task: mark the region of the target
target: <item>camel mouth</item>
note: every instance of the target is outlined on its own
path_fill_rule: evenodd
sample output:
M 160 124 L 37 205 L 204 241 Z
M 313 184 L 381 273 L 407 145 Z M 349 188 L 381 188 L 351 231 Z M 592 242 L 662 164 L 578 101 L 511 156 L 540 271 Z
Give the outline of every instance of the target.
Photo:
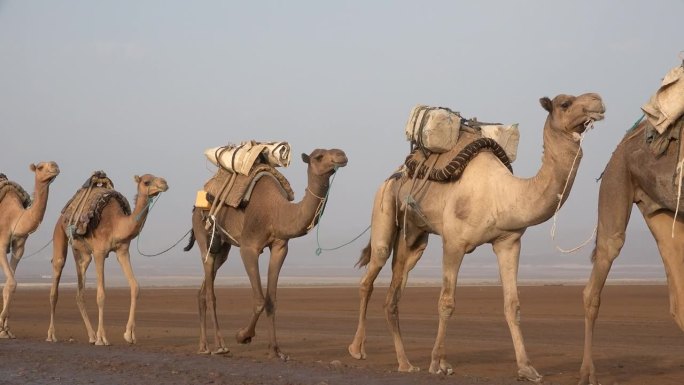
M 604 114 L 605 113 L 596 111 L 596 112 L 588 112 L 589 120 L 594 121 L 599 121 L 604 119 Z
M 337 161 L 333 162 L 335 166 L 339 168 L 340 167 L 344 167 L 348 164 L 348 160 L 346 159 L 342 160 L 344 161 Z

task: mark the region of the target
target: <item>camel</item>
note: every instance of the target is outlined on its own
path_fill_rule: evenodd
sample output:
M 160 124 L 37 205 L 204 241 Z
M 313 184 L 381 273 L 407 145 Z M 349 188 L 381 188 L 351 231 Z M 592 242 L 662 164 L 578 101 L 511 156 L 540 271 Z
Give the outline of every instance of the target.
M 329 185 L 329 179 L 339 167 L 345 167 L 348 161 L 346 154 L 340 149 L 316 149 L 308 155 L 302 153 L 302 159 L 307 165 L 308 184 L 303 199 L 297 203 L 290 202 L 277 181 L 272 178 L 261 178 L 254 184 L 252 195 L 247 205 L 238 209 L 226 205 L 216 216 L 217 231 L 205 230 L 205 214 L 202 209 L 194 208 L 192 218 L 193 230 L 190 242 L 185 250 L 190 250 L 196 238 L 202 259 L 205 277 L 198 294 L 200 325 L 199 354 L 208 354 L 206 327 L 207 305 L 211 308 L 213 318 L 215 349 L 212 354 L 225 354 L 229 352 L 220 331 L 216 310 L 216 298 L 214 290 L 214 281 L 218 270 L 226 260 L 231 246 L 238 246 L 253 292 L 253 313 L 247 326 L 237 331 L 236 342 L 244 344 L 250 343 L 255 334 L 255 327 L 261 314 L 265 309 L 268 322 L 269 344 L 269 356 L 287 360 L 288 356 L 281 351 L 276 338 L 275 315 L 277 304 L 276 292 L 279 274 L 287 253 L 289 240 L 305 235 L 317 222 L 324 206 Z M 259 270 L 258 259 L 265 247 L 270 249 L 266 294 L 264 297 Z
M 583 357 L 579 384 L 599 384 L 592 357 L 593 332 L 601 300 L 601 293 L 613 262 L 620 252 L 625 242 L 625 233 L 633 205 L 637 205 L 648 227 L 656 241 L 664 265 L 667 278 L 671 313 L 677 325 L 684 331 L 684 265 L 681 260 L 684 253 L 684 221 L 681 216 L 681 209 L 677 212 L 679 177 L 677 170 L 681 149 L 681 138 L 667 139 L 669 145 L 662 156 L 655 156 L 649 148 L 645 133 L 650 129 L 650 123 L 644 121 L 624 137 L 613 153 L 603 174 L 599 191 L 597 236 L 591 257 L 593 265 L 591 274 L 583 293 L 585 313 L 585 333 Z M 684 126 L 684 118 L 674 125 Z
M 129 315 L 124 335 L 124 340 L 130 344 L 136 343 L 135 328 L 135 314 L 139 288 L 131 266 L 129 250 L 130 243 L 141 231 L 146 221 L 153 198 L 168 189 L 166 179 L 149 174 L 133 177 L 137 185 L 137 194 L 133 211 L 125 210 L 116 199 L 110 199 L 101 211 L 97 227 L 82 236 L 70 236 L 62 214 L 56 224 L 53 235 L 53 256 L 52 260 L 53 276 L 50 298 L 50 323 L 46 341 L 56 342 L 54 321 L 58 295 L 58 288 L 70 241 L 75 262 L 78 281 L 76 302 L 86 327 L 90 343 L 97 345 L 110 345 L 105 332 L 103 315 L 105 296 L 104 263 L 110 252 L 115 252 L 130 287 L 131 299 Z M 97 275 L 98 328 L 96 333 L 93 329 L 85 307 L 85 275 L 92 258 L 95 262 Z
M 420 259 L 428 241 L 428 233 L 441 235 L 443 247 L 443 283 L 438 304 L 439 324 L 429 369 L 429 373 L 452 374 L 454 369 L 446 360 L 445 342 L 447 322 L 453 314 L 458 271 L 464 256 L 483 243 L 490 243 L 497 256 L 504 297 L 504 311 L 515 349 L 519 378 L 537 382 L 543 379 L 533 367 L 525 349 L 520 324 L 520 305 L 518 297 L 517 282 L 521 238 L 527 227 L 547 221 L 567 198 L 567 194 L 561 195 L 567 183 L 570 188 L 578 171 L 574 164 L 581 156 L 580 137 L 591 123 L 602 119 L 605 109 L 600 95 L 588 93 L 579 96 L 559 95 L 552 100 L 545 97 L 539 101 L 548 114 L 543 130 L 544 148 L 541 169 L 531 178 L 517 178 L 491 151 L 482 152 L 472 158 L 459 179 L 448 183 L 425 182 L 424 188 L 411 193 L 412 183 L 402 183 L 402 179 L 386 181 L 377 192 L 373 206 L 370 242 L 362 252 L 358 265 L 368 267 L 360 283 L 360 310 L 357 331 L 347 350 L 355 359 L 365 359 L 366 312 L 374 281 L 394 249 L 392 277 L 385 304 L 385 315 L 393 337 L 400 372 L 410 372 L 420 370 L 411 364 L 406 356 L 399 326 L 398 305 L 410 271 Z M 406 209 L 414 206 L 418 203 L 418 209 Z
M 16 268 L 23 255 L 26 242 L 29 235 L 37 230 L 43 219 L 46 210 L 50 185 L 60 172 L 57 163 L 50 161 L 30 165 L 30 170 L 35 173 L 34 196 L 32 203 L 29 196 L 20 196 L 26 193 L 6 185 L 7 188 L 0 198 L 0 249 L 4 253 L 0 261 L 6 280 L 3 290 L 3 308 L 0 314 L 0 338 L 15 338 L 8 325 L 10 305 L 17 286 L 15 275 Z M 12 253 L 9 262 L 6 253 Z

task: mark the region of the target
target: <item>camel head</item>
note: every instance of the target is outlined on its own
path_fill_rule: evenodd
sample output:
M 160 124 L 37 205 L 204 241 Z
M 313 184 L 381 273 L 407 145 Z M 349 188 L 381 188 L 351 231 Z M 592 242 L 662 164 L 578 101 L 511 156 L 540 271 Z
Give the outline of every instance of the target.
M 60 171 L 59 167 L 56 162 L 52 161 L 46 162 L 41 162 L 37 164 L 30 164 L 29 169 L 35 173 L 36 182 L 49 184 L 59 175 Z
M 141 196 L 153 197 L 158 195 L 159 193 L 164 192 L 168 190 L 168 186 L 166 180 L 163 178 L 159 177 L 149 174 L 145 174 L 141 176 L 135 176 L 134 179 L 138 186 L 138 194 L 142 194 Z
M 302 153 L 302 160 L 309 165 L 309 171 L 318 176 L 329 176 L 333 174 L 337 168 L 346 166 L 348 162 L 348 159 L 344 151 L 337 149 L 332 149 L 328 150 L 324 149 L 316 149 L 308 155 Z
M 582 134 L 593 121 L 598 121 L 604 119 L 605 107 L 601 98 L 598 94 L 592 93 L 588 93 L 576 96 L 561 94 L 557 96 L 552 100 L 547 97 L 540 98 L 540 102 L 542 106 L 549 114 L 547 121 L 552 128 L 566 132 L 579 139 L 578 135 Z

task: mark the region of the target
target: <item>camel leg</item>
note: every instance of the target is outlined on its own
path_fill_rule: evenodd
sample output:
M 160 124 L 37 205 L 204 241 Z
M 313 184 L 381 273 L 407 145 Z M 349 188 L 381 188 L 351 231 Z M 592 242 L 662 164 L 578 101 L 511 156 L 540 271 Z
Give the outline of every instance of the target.
M 455 291 L 457 283 L 457 278 L 463 258 L 465 254 L 465 249 L 462 245 L 458 245 L 454 242 L 443 236 L 443 280 L 442 287 L 438 304 L 439 320 L 437 335 L 431 356 L 431 361 L 429 372 L 435 374 L 448 374 L 453 373 L 452 367 L 446 360 L 445 340 L 447 324 L 453 313 L 455 306 Z
M 630 178 L 627 172 L 618 172 L 611 168 L 609 163 L 601 185 L 599 195 L 598 222 L 596 244 L 591 257 L 593 264 L 591 274 L 583 292 L 583 301 L 585 313 L 585 331 L 583 357 L 580 372 L 579 385 L 599 385 L 593 361 L 593 333 L 599 310 L 601 299 L 601 294 L 613 262 L 620 252 L 625 242 L 625 233 L 631 214 L 633 196 Z M 621 185 L 625 188 L 612 188 L 608 192 L 608 185 Z M 621 178 L 620 184 L 610 179 Z
M 139 286 L 132 269 L 128 245 L 125 245 L 123 248 L 117 251 L 117 259 L 128 282 L 130 289 L 131 298 L 129 316 L 124 335 L 124 340 L 130 344 L 136 344 L 135 327 L 135 316 L 137 301 L 139 294 Z
M 11 271 L 15 274 L 17 266 L 23 255 L 25 243 L 27 238 L 25 237 L 19 237 L 12 240 L 11 245 L 11 255 L 9 263 Z M 9 324 L 9 310 L 14 293 L 16 290 L 16 281 L 15 283 L 15 288 L 11 291 L 9 296 L 4 303 L 4 307 L 7 311 L 2 318 L 2 323 L 0 323 L 0 338 L 8 338 L 12 339 L 16 336 L 10 331 Z
M 77 285 L 76 302 L 80 312 L 86 328 L 90 343 L 93 344 L 96 342 L 96 335 L 89 318 L 85 304 L 85 282 L 87 269 L 92 259 L 92 255 L 87 252 L 82 252 L 75 247 L 72 247 L 72 250 L 76 264 L 77 278 Z
M 241 255 L 253 292 L 253 313 L 248 326 L 239 330 L 236 335 L 236 342 L 243 344 L 248 344 L 255 335 L 255 328 L 258 320 L 264 309 L 265 303 L 259 270 L 258 259 L 260 251 L 251 247 L 244 245 L 239 248 Z
M 98 317 L 98 329 L 97 329 L 95 345 L 102 346 L 108 346 L 110 344 L 106 336 L 104 325 L 104 307 L 106 294 L 105 293 L 105 281 L 104 268 L 106 253 L 97 250 L 94 254 L 94 258 L 96 267 L 97 279 L 97 295 Z
M 214 328 L 215 336 L 214 340 L 216 348 L 211 354 L 228 354 L 229 352 L 219 327 L 217 311 L 216 310 L 216 300 L 214 284 L 216 276 L 218 270 L 227 259 L 227 256 L 230 249 L 230 244 L 224 244 L 218 254 L 210 253 L 203 264 L 205 276 L 204 280 L 198 294 L 198 302 L 200 318 L 200 339 L 199 354 L 207 354 L 210 352 L 207 345 L 206 326 L 207 301 L 210 305 L 212 310 L 212 317 Z M 203 256 L 206 255 L 206 245 L 198 241 Z
M 393 195 L 388 193 L 390 189 L 385 183 L 380 189 L 376 195 L 371 223 L 371 235 L 369 245 L 363 250 L 362 254 L 370 253 L 369 263 L 360 283 L 359 292 L 360 302 L 358 323 L 354 338 L 348 347 L 348 351 L 354 359 L 365 359 L 367 355 L 365 350 L 367 306 L 374 288 L 373 284 L 391 254 L 391 248 L 399 228 L 395 225 L 396 205 Z
M 542 381 L 542 376 L 536 371 L 528 357 L 524 344 L 524 340 L 520 326 L 520 304 L 518 295 L 517 282 L 520 248 L 520 236 L 516 237 L 508 237 L 502 240 L 498 240 L 493 243 L 493 249 L 498 259 L 501 280 L 503 288 L 504 304 L 504 313 L 511 335 L 515 351 L 519 378 L 538 383 Z
M 398 371 L 403 372 L 413 372 L 421 370 L 412 365 L 409 361 L 406 355 L 399 324 L 399 312 L 398 305 L 407 282 L 409 273 L 415 265 L 422 255 L 424 250 L 427 245 L 428 238 L 428 234 L 421 234 L 416 240 L 410 242 L 410 248 L 403 236 L 399 236 L 396 241 L 395 254 L 392 264 L 392 280 L 387 294 L 385 306 L 386 319 L 393 337 L 398 364 Z
M 282 361 L 286 361 L 290 358 L 281 351 L 277 342 L 276 334 L 275 317 L 277 306 L 277 285 L 280 272 L 288 251 L 288 245 L 287 241 L 279 240 L 275 240 L 270 247 L 270 258 L 268 272 L 267 291 L 264 304 L 264 309 L 268 320 L 269 336 L 269 356 L 280 358 Z
M 13 295 L 16 289 L 16 281 L 14 275 L 14 271 L 11 267 L 8 261 L 6 251 L 9 245 L 9 239 L 3 239 L 4 242 L 0 242 L 0 249 L 4 256 L 0 259 L 0 264 L 6 277 L 6 281 L 3 290 L 3 308 L 0 314 L 0 338 L 14 338 L 14 335 L 6 329 L 9 312 L 9 306 Z
M 672 237 L 673 214 L 669 212 L 657 212 L 655 214 L 644 216 L 645 220 L 655 239 L 663 261 L 667 278 L 670 303 L 670 312 L 678 326 L 684 331 L 684 265 L 683 261 L 684 251 L 684 222 L 679 218 L 676 220 L 675 225 L 674 237 Z
M 53 255 L 51 263 L 52 263 L 53 271 L 52 284 L 50 294 L 50 324 L 48 330 L 46 342 L 57 342 L 55 331 L 54 321 L 57 302 L 58 300 L 58 288 L 65 263 L 67 252 L 68 242 L 66 234 L 60 222 L 58 222 L 54 229 L 53 238 Z
M 19 238 L 15 238 L 12 243 L 12 250 L 11 255 L 10 266 L 15 273 L 17 266 L 23 255 L 25 250 L 25 244 L 28 237 L 23 237 Z

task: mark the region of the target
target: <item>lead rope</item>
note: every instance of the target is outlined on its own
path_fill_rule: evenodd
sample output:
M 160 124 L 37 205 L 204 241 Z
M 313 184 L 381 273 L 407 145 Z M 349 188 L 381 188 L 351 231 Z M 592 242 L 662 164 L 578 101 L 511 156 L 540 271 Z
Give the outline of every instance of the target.
M 317 222 L 318 226 L 316 228 L 316 237 L 317 247 L 314 253 L 318 256 L 321 255 L 323 251 L 331 251 L 339 249 L 348 245 L 352 243 L 358 239 L 363 235 L 369 230 L 371 226 L 369 225 L 358 235 L 351 240 L 338 246 L 330 248 L 322 248 L 319 237 L 320 229 L 320 220 L 323 214 L 326 205 L 322 203 L 327 201 L 328 197 L 332 187 L 337 171 L 338 167 L 335 165 L 335 170 L 329 184 L 328 190 L 325 195 L 322 199 L 307 188 L 307 190 L 314 196 L 322 200 L 319 204 L 320 211 L 317 212 L 311 225 L 313 227 Z
M 580 152 L 582 143 L 587 132 L 593 128 L 594 120 L 589 120 L 584 123 L 585 129 L 580 136 L 578 149 L 572 163 L 570 171 L 567 178 L 562 192 L 559 196 L 559 201 L 553 216 L 553 222 L 551 230 L 551 236 L 552 240 L 555 240 L 555 236 L 557 224 L 557 216 L 562 204 L 570 179 Z M 572 253 L 586 246 L 595 236 L 597 230 L 597 226 L 596 224 L 590 237 L 581 244 L 571 249 L 563 249 L 556 244 L 555 246 L 557 250 L 563 253 Z

